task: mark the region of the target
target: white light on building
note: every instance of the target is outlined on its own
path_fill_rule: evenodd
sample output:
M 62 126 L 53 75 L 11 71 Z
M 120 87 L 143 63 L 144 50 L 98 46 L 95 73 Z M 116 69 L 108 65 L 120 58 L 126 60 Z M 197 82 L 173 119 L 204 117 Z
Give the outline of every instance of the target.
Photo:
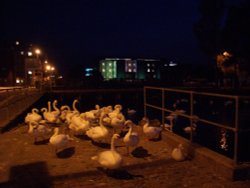
M 28 71 L 28 74 L 31 75 L 32 75 L 32 71 Z
M 20 83 L 20 80 L 18 79 L 16 79 L 16 83 Z
M 28 52 L 28 54 L 27 52 L 28 56 L 32 56 L 32 52 Z
M 177 63 L 175 63 L 172 61 L 170 61 L 169 66 L 177 66 Z

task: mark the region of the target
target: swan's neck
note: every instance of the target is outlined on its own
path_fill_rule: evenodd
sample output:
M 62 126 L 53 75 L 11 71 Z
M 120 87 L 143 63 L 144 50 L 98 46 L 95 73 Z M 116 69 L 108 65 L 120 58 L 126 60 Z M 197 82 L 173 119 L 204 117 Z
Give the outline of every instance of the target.
M 76 103 L 79 101 L 75 100 L 74 99 L 73 104 L 72 106 L 74 111 L 78 111 L 76 107 Z
M 58 135 L 59 134 L 59 130 L 60 129 L 56 128 L 55 127 L 53 137 Z
M 39 111 L 37 108 L 33 108 L 32 111 L 33 114 L 36 113 L 40 112 Z
M 57 105 L 57 102 L 55 100 L 53 103 L 53 109 L 57 111 L 59 111 L 59 110 L 56 105 Z
M 48 112 L 51 112 L 51 102 L 49 100 L 48 105 Z
M 115 147 L 114 143 L 115 139 L 116 138 L 112 137 L 111 144 L 111 151 L 115 151 Z
M 130 136 L 133 130 L 133 125 L 129 125 L 129 129 L 128 133 Z
M 44 112 L 48 112 L 47 108 L 42 108 L 41 111 Z
M 31 123 L 29 123 L 29 128 L 28 132 L 31 133 L 33 132 L 33 127 Z
M 62 106 L 61 109 L 60 107 L 61 111 L 67 110 L 65 111 L 70 111 L 70 107 L 67 105 Z
M 146 121 L 143 127 L 145 128 L 149 127 L 149 121 Z

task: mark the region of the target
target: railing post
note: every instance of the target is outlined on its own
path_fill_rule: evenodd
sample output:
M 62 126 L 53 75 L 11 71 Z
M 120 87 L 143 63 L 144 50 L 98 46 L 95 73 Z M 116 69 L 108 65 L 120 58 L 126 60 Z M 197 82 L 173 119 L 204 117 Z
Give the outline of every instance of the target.
M 165 115 L 164 111 L 165 107 L 165 91 L 163 87 L 162 90 L 162 124 L 164 127 L 165 123 Z
M 144 92 L 143 90 L 144 99 L 143 97 L 144 101 L 144 117 L 148 116 L 147 115 L 146 110 L 146 87 L 144 87 Z
M 191 131 L 190 134 L 190 141 L 192 144 L 193 140 L 193 104 L 194 106 L 193 99 L 193 92 L 190 92 L 190 117 L 191 115 L 190 122 Z
M 238 95 L 235 99 L 235 125 L 234 140 L 234 165 L 237 165 L 238 163 L 238 142 L 239 126 L 238 128 L 239 124 L 238 126 L 239 120 L 239 99 Z

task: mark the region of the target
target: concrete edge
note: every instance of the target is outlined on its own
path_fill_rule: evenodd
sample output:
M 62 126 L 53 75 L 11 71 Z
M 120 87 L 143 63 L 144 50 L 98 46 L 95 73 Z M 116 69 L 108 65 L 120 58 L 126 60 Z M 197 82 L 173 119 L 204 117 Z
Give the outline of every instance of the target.
M 184 138 L 169 131 L 164 131 L 163 133 L 166 137 L 168 141 L 170 147 L 174 148 L 175 146 L 176 148 L 179 143 L 182 143 L 185 147 L 188 154 L 188 158 L 192 160 L 194 160 L 199 163 L 200 162 L 205 164 L 212 168 L 215 174 L 229 180 L 243 180 L 250 179 L 250 164 L 245 164 L 247 163 L 234 165 L 234 161 L 231 159 L 227 157 L 213 151 L 205 147 L 199 145 L 195 143 L 192 143 L 188 140 Z

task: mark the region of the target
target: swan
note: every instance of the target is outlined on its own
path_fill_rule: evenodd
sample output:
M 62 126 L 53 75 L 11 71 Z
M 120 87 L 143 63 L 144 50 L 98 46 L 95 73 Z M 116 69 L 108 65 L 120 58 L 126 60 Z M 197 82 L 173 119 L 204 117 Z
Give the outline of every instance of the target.
M 128 116 L 132 116 L 136 114 L 136 110 L 128 108 L 127 111 Z
M 121 113 L 122 107 L 120 104 L 118 104 L 114 106 L 114 110 L 108 114 L 111 119 L 115 117 L 119 114 Z
M 148 139 L 155 139 L 157 136 L 159 139 L 162 129 L 162 127 L 157 127 L 149 126 L 149 119 L 146 117 L 143 118 L 143 119 L 145 122 L 143 126 L 143 133 L 145 134 Z
M 67 113 L 71 111 L 69 106 L 67 105 L 63 105 L 63 107 L 62 105 L 60 109 L 61 113 L 59 119 L 60 117 L 61 121 L 65 122 L 66 121 L 66 117 Z
M 57 117 L 56 115 L 48 111 L 48 109 L 44 107 L 44 108 L 41 109 L 41 111 L 43 114 L 44 119 L 48 122 L 51 123 L 56 123 L 58 118 Z
M 44 137 L 47 136 L 45 135 L 51 132 L 51 129 L 48 128 L 44 125 L 37 123 L 39 122 L 34 121 L 30 121 L 29 124 L 29 128 L 28 132 L 29 134 L 33 134 L 34 138 L 34 143 L 36 143 L 39 137 L 42 137 L 44 141 Z
M 76 115 L 72 117 L 71 122 L 69 126 L 69 128 L 75 132 L 79 132 L 84 133 L 90 128 L 90 122 L 86 119 L 85 114 L 86 113 L 81 113 L 80 115 Z
M 80 102 L 76 99 L 75 99 L 72 104 L 73 111 L 68 111 L 66 115 L 66 121 L 69 125 L 71 122 L 71 118 L 75 115 L 79 115 L 80 113 L 76 107 L 76 103 Z
M 179 144 L 178 147 L 173 149 L 171 155 L 174 160 L 179 161 L 184 161 L 186 159 L 187 155 L 184 151 L 184 148 L 182 144 Z
M 129 126 L 129 130 L 127 134 L 124 136 L 123 141 L 127 149 L 127 154 L 129 154 L 129 148 L 130 146 L 133 147 L 137 146 L 139 142 L 139 137 L 138 133 L 134 131 L 134 124 L 131 120 L 127 120 L 125 123 L 125 126 Z
M 94 141 L 97 142 L 102 142 L 108 137 L 109 133 L 108 129 L 103 125 L 103 118 L 107 115 L 104 113 L 102 113 L 100 118 L 99 123 L 100 126 L 92 127 L 87 131 L 86 130 L 86 135 Z
M 39 110 L 37 108 L 33 108 L 31 113 L 28 113 L 25 118 L 25 123 L 27 123 L 27 124 L 32 121 L 39 122 L 42 120 L 42 117 L 39 113 L 38 115 Z
M 122 163 L 123 163 L 123 159 L 121 155 L 115 150 L 114 141 L 120 137 L 118 134 L 114 134 L 112 137 L 111 142 L 111 149 L 106 151 L 101 152 L 99 155 L 91 157 L 92 160 L 96 160 L 101 166 L 107 169 L 116 169 L 120 167 L 121 167 Z
M 118 128 L 119 130 L 123 129 L 125 121 L 125 118 L 123 114 L 120 113 L 115 116 L 116 117 L 111 118 L 110 126 L 113 128 L 114 133 L 116 133 Z
M 191 134 L 189 133 L 194 132 L 195 132 L 197 127 L 197 124 L 195 123 L 194 122 L 192 127 L 190 126 L 186 126 L 188 127 L 183 128 L 184 132 Z
M 170 115 L 165 118 L 170 121 L 170 125 L 166 127 L 168 128 L 169 126 L 169 129 L 172 133 L 173 129 L 173 122 L 176 118 L 176 116 L 174 115 Z
M 53 109 L 55 110 L 50 112 L 54 114 L 58 117 L 59 117 L 60 113 L 60 111 L 57 107 L 58 101 L 56 100 L 54 100 L 52 106 L 53 104 Z
M 70 135 L 63 134 L 59 134 L 59 128 L 57 127 L 55 128 L 54 129 L 54 134 L 50 137 L 49 141 L 51 145 L 52 145 L 56 148 L 55 149 L 56 154 L 58 150 L 64 149 L 69 145 L 69 141 L 74 140 L 68 136 Z

